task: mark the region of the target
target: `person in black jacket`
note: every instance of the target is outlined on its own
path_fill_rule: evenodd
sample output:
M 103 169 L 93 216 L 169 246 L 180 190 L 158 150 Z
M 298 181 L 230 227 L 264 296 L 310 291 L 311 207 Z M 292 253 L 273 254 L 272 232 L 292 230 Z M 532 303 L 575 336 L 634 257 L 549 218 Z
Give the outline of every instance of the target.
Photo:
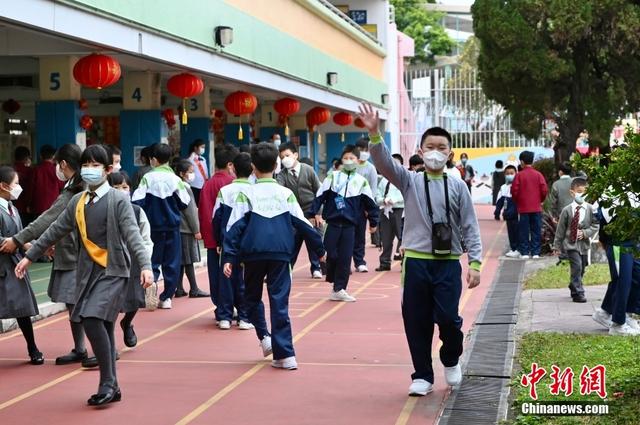
M 517 207 L 511 195 L 511 185 L 517 172 L 516 168 L 512 165 L 508 165 L 504 170 L 505 183 L 501 186 L 494 214 L 496 220 L 500 220 L 500 212 L 502 211 L 503 218 L 507 223 L 507 227 L 510 247 L 510 251 L 505 254 L 507 257 L 518 258 L 518 216 Z
M 496 203 L 502 187 L 506 183 L 505 178 L 504 165 L 502 160 L 497 160 L 495 164 L 495 169 L 492 175 L 492 205 L 496 205 Z

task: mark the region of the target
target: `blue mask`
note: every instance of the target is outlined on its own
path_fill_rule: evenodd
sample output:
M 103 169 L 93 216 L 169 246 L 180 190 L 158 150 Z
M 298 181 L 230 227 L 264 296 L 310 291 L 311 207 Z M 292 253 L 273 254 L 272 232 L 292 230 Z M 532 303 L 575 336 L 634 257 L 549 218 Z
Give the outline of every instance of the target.
M 105 180 L 105 176 L 103 176 L 104 168 L 82 167 L 81 170 L 81 176 L 82 180 L 86 182 L 89 185 L 93 186 L 97 186 Z
M 515 177 L 515 175 L 505 175 L 505 179 L 507 183 L 512 183 Z
M 577 204 L 581 204 L 584 203 L 584 198 L 582 194 L 576 194 L 574 199 Z

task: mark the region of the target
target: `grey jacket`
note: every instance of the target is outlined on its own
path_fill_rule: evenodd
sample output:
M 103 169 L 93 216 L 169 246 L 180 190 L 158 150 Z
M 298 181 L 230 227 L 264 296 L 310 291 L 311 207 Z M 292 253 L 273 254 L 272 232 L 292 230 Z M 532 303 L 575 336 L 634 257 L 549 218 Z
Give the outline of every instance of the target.
M 554 217 L 558 218 L 565 207 L 573 202 L 573 198 L 570 193 L 570 189 L 572 180 L 570 177 L 562 177 L 553 183 L 549 196 L 551 211 Z
M 578 224 L 578 229 L 583 231 L 585 235 L 584 239 L 571 242 L 571 223 L 574 213 L 572 204 L 567 205 L 561 212 L 556 231 L 554 243 L 554 248 L 558 250 L 562 247 L 567 251 L 578 251 L 584 256 L 590 248 L 590 239 L 599 231 L 599 223 L 594 214 L 592 205 L 585 202 L 580 206 L 586 209 L 584 219 Z
M 108 203 L 107 224 L 108 239 L 107 244 L 108 258 L 106 270 L 106 276 L 130 277 L 131 260 L 129 255 L 131 251 L 142 270 L 151 270 L 151 260 L 144 243 L 133 210 L 130 200 L 125 194 L 110 187 L 110 189 L 105 198 Z M 31 261 L 41 257 L 46 249 L 70 233 L 77 233 L 77 223 L 75 217 L 75 212 L 78 201 L 83 192 L 73 196 L 65 209 L 55 221 L 33 245 L 26 255 Z
M 60 194 L 52 206 L 24 229 L 12 237 L 21 246 L 40 237 L 63 212 L 71 200 L 74 195 L 72 191 L 64 189 Z M 71 232 L 56 243 L 56 249 L 54 257 L 53 266 L 54 270 L 62 271 L 75 270 L 77 266 L 78 242 L 77 236 L 75 232 Z
M 313 168 L 306 164 L 300 162 L 300 175 L 295 179 L 290 170 L 283 167 L 280 173 L 277 174 L 276 179 L 279 184 L 287 188 L 293 192 L 303 212 L 307 212 L 310 208 L 316 196 L 316 194 L 320 186 L 319 180 Z
M 384 143 L 378 143 L 370 142 L 369 151 L 374 164 L 381 174 L 400 190 L 403 196 L 405 204 L 405 222 L 402 240 L 405 249 L 429 256 L 432 252 L 432 223 L 427 212 L 424 173 L 420 172 L 409 171 L 396 162 L 391 156 Z M 463 238 L 468 251 L 469 263 L 482 261 L 482 248 L 479 227 L 469 190 L 465 182 L 456 178 L 447 178 L 450 206 L 450 219 L 452 230 L 452 255 L 457 256 L 463 255 L 462 242 Z M 447 222 L 446 214 L 443 179 L 430 180 L 430 197 L 434 212 L 434 222 Z
M 200 233 L 200 228 L 198 214 L 198 209 L 195 202 L 189 202 L 187 208 L 181 211 L 180 233 L 190 234 L 195 235 L 196 233 Z M 185 184 L 187 191 L 189 195 L 190 199 L 195 199 L 192 191 L 189 185 Z
M 356 167 L 356 172 L 366 178 L 368 182 L 375 197 L 375 191 L 378 186 L 378 176 L 376 168 L 372 163 L 367 161 L 363 164 L 358 164 L 357 169 Z

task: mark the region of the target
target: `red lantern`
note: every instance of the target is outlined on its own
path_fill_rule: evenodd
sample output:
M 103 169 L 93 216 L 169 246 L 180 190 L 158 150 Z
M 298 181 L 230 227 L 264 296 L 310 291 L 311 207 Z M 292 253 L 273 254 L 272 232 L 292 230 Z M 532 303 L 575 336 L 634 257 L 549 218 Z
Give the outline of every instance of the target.
M 174 111 L 170 108 L 166 109 L 162 112 L 162 115 L 166 122 L 168 128 L 171 129 L 176 125 L 175 115 Z
M 279 113 L 280 117 L 284 117 L 285 136 L 289 137 L 289 130 L 288 121 L 289 117 L 293 115 L 299 111 L 300 107 L 300 103 L 296 99 L 288 98 L 283 98 L 276 101 L 274 105 L 274 109 Z
M 223 110 L 215 110 L 214 115 L 214 117 L 218 119 L 222 119 L 223 118 L 225 113 L 224 112 Z
M 362 118 L 357 117 L 354 122 L 354 125 L 359 128 L 365 128 L 365 125 L 361 119 Z
M 3 111 L 4 111 L 10 115 L 12 115 L 16 113 L 21 107 L 21 105 L 16 100 L 11 98 L 2 103 L 2 107 Z
M 190 73 L 181 73 L 170 78 L 167 83 L 167 88 L 169 92 L 175 96 L 183 99 L 183 105 L 181 115 L 181 120 L 183 125 L 187 125 L 186 99 L 199 95 L 204 89 L 204 83 L 202 79 Z
M 95 53 L 81 58 L 75 65 L 73 71 L 73 76 L 77 82 L 86 87 L 95 88 L 99 90 L 114 84 L 120 79 L 121 73 L 121 69 L 119 63 L 115 58 L 105 55 Z
M 243 133 L 241 121 L 241 116 L 244 115 L 253 114 L 258 106 L 257 98 L 253 94 L 242 91 L 237 91 L 226 97 L 224 104 L 226 110 L 232 114 L 240 117 L 240 124 L 238 133 L 238 137 L 240 141 L 243 139 Z
M 315 107 L 307 112 L 306 117 L 307 125 L 310 129 L 310 132 L 313 133 L 314 129 L 318 126 L 327 122 L 331 115 L 330 111 L 326 108 L 320 107 Z M 318 144 L 322 144 L 322 139 L 320 133 L 318 135 Z
M 83 98 L 78 101 L 78 108 L 81 110 L 88 110 L 89 105 L 87 100 Z
M 351 124 L 353 120 L 353 117 L 349 114 L 345 112 L 339 112 L 334 115 L 333 119 L 334 123 L 340 126 L 347 126 Z M 345 137 L 344 130 L 341 135 L 341 141 L 343 142 L 345 141 Z
M 90 129 L 93 125 L 93 120 L 91 116 L 87 115 L 83 115 L 80 120 L 80 127 L 85 130 L 86 130 Z

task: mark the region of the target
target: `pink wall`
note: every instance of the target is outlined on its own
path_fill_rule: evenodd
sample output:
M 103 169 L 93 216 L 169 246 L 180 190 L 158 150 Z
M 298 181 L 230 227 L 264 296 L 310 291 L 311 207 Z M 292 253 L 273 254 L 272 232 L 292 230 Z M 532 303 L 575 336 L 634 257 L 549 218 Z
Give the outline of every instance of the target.
M 401 154 L 405 159 L 408 164 L 408 158 L 415 153 L 415 138 L 414 133 L 416 132 L 415 119 L 406 87 L 404 83 L 405 60 L 414 56 L 415 53 L 414 40 L 400 31 L 396 31 L 398 46 L 398 55 L 397 62 L 398 70 L 397 74 L 398 82 L 397 81 L 399 104 L 400 149 Z

